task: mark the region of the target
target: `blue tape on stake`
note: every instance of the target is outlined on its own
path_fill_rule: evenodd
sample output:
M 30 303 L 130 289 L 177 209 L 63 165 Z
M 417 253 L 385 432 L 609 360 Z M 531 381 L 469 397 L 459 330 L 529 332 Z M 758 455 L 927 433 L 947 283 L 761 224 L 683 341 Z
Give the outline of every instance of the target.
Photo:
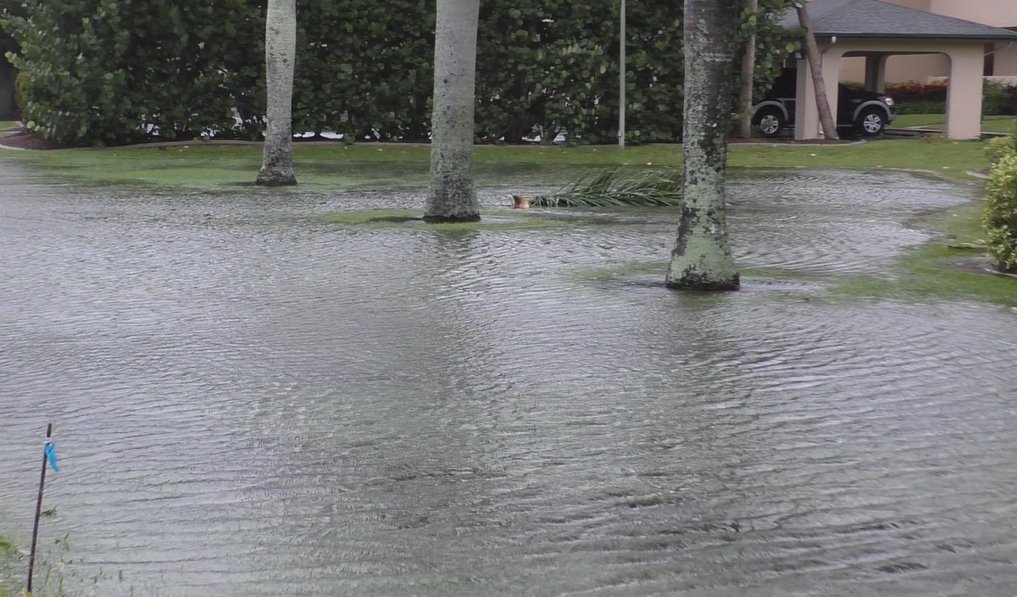
M 47 461 L 54 472 L 59 473 L 60 471 L 55 450 L 54 442 L 47 440 L 44 446 L 44 453 Z

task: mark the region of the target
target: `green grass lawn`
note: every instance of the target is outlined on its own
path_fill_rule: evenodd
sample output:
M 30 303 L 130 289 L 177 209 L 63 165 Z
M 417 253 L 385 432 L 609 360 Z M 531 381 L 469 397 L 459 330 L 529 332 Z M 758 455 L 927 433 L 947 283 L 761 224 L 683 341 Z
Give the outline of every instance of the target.
M 20 127 L 18 123 L 14 121 L 4 121 L 0 120 L 0 137 L 7 136 L 16 133 Z
M 252 184 L 261 162 L 261 148 L 256 145 L 218 145 L 198 142 L 192 145 L 96 149 L 74 149 L 38 152 L 0 152 L 5 158 L 29 162 L 63 177 L 97 183 L 131 183 L 192 190 L 228 190 Z M 822 145 L 775 143 L 731 144 L 728 163 L 735 168 L 785 168 L 910 169 L 928 171 L 952 180 L 968 180 L 966 171 L 986 167 L 983 142 L 924 141 L 916 140 L 882 140 L 860 144 Z M 682 149 L 677 145 L 649 145 L 620 149 L 614 146 L 559 147 L 555 146 L 477 146 L 475 158 L 478 183 L 490 186 L 558 186 L 591 167 L 648 168 L 680 167 Z M 427 183 L 429 150 L 427 145 L 405 144 L 296 144 L 294 151 L 296 172 L 301 185 L 291 192 L 333 191 L 337 189 L 418 187 Z
M 938 129 L 942 129 L 946 121 L 945 114 L 904 114 L 897 116 L 892 124 L 893 128 L 903 128 L 918 127 Z M 1017 124 L 1017 116 L 985 116 L 982 122 L 982 132 L 999 132 L 1004 133 L 1012 131 Z

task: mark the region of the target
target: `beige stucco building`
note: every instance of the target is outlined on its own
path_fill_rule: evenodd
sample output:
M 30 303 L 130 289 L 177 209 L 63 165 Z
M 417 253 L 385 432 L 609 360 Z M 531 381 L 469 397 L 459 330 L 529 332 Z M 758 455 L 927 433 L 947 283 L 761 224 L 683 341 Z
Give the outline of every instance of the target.
M 983 24 L 1017 31 L 1017 0 L 884 0 L 898 5 Z M 946 78 L 949 74 L 950 67 L 948 58 L 943 54 L 891 56 L 886 63 L 885 80 L 891 83 L 914 81 L 925 83 Z M 995 80 L 999 80 L 1012 84 L 1017 84 L 1017 43 L 1011 42 L 985 43 L 982 74 Z M 841 81 L 865 81 L 864 58 L 846 58 L 841 65 Z
M 892 2 L 881 0 L 810 0 L 809 5 L 813 31 L 820 49 L 820 65 L 831 110 L 837 114 L 838 82 L 852 79 L 844 76 L 844 69 L 853 63 L 861 66 L 861 73 L 853 79 L 864 81 L 866 89 L 882 92 L 889 77 L 889 67 L 893 60 L 939 60 L 937 75 L 948 77 L 946 135 L 955 139 L 975 139 L 980 137 L 983 78 L 986 62 L 986 47 L 1007 49 L 1017 43 L 1017 32 L 986 24 L 917 8 L 911 5 L 921 4 L 933 9 L 951 5 L 955 11 L 963 4 L 998 5 L 1017 3 L 1017 0 L 897 0 Z M 818 139 L 820 126 L 815 100 L 814 83 L 806 61 L 800 58 L 797 65 L 798 81 L 796 94 L 795 137 L 799 139 Z M 798 28 L 798 23 L 793 11 L 788 12 L 781 24 L 788 29 Z

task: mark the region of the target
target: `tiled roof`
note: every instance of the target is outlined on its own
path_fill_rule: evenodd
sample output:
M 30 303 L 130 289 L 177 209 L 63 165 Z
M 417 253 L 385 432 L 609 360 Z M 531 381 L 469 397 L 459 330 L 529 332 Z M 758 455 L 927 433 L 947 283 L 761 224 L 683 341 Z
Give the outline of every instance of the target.
M 839 37 L 922 38 L 998 40 L 1017 41 L 1017 33 L 1008 30 L 901 6 L 878 0 L 810 0 L 807 5 L 813 31 L 817 37 L 841 36 Z M 796 11 L 790 7 L 780 23 L 785 29 L 793 30 L 799 27 Z

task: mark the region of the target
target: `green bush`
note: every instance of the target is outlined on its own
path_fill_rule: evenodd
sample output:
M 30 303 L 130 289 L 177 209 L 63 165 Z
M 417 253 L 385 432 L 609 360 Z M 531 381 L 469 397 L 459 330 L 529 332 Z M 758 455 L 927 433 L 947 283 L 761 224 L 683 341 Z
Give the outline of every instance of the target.
M 1017 153 L 1017 133 L 1003 137 L 996 137 L 989 140 L 986 146 L 986 156 L 991 166 L 994 166 L 1005 158 Z
M 899 103 L 936 102 L 945 102 L 947 95 L 947 84 L 944 82 L 937 82 L 926 84 L 915 81 L 909 81 L 901 83 L 892 83 L 886 85 L 885 92 L 892 97 Z
M 987 188 L 987 200 L 983 215 L 983 224 L 987 234 L 988 255 L 994 266 L 1004 271 L 1017 271 L 1017 153 L 1013 153 L 998 162 L 991 170 Z
M 28 77 L 28 73 L 19 71 L 15 79 L 15 103 L 19 114 L 24 114 L 27 100 Z
M 983 115 L 1012 115 L 1017 114 L 1017 87 L 1006 85 L 1000 82 L 992 81 L 986 81 L 983 88 Z
M 946 99 L 948 87 L 946 82 L 937 82 L 926 84 L 913 81 L 903 83 L 887 84 L 886 93 L 895 99 L 899 114 L 920 114 L 945 113 Z M 1007 85 L 1001 82 L 987 81 L 983 88 L 983 115 L 1010 115 L 1017 114 L 1017 87 Z
M 188 139 L 213 131 L 220 137 L 258 137 L 264 124 L 264 0 L 24 0 L 18 3 L 21 14 L 0 18 L 0 24 L 20 44 L 10 59 L 24 75 L 23 120 L 36 135 L 67 145 L 107 145 L 127 143 L 149 137 Z M 486 0 L 482 3 L 477 66 L 477 137 L 482 140 L 516 142 L 539 130 L 546 140 L 565 130 L 571 142 L 594 143 L 615 141 L 618 118 L 618 16 L 616 3 L 576 3 L 563 0 Z M 427 140 L 430 123 L 434 3 L 422 0 L 301 0 L 298 9 L 298 43 L 292 114 L 296 132 L 333 130 L 347 134 L 347 139 Z M 683 95 L 681 6 L 665 0 L 647 0 L 630 4 L 628 18 L 627 137 L 630 142 L 674 141 L 680 137 Z M 771 17 L 790 4 L 790 0 L 760 0 L 758 14 L 743 14 L 742 36 L 757 32 L 757 86 L 769 85 L 794 33 L 783 31 Z
M 19 52 L 6 55 L 26 77 L 23 92 L 22 118 L 32 133 L 65 145 L 97 145 L 126 143 L 154 134 L 167 139 L 194 138 L 206 130 L 229 130 L 235 126 L 234 113 L 257 89 L 263 22 L 258 20 L 261 10 L 254 0 L 223 0 L 213 3 L 192 1 L 180 3 L 151 0 L 120 2 L 113 0 L 25 0 L 23 16 L 8 16 L 2 23 L 20 45 Z
M 918 101 L 896 102 L 898 114 L 944 114 L 946 111 L 946 105 L 945 101 L 931 101 L 922 100 Z

